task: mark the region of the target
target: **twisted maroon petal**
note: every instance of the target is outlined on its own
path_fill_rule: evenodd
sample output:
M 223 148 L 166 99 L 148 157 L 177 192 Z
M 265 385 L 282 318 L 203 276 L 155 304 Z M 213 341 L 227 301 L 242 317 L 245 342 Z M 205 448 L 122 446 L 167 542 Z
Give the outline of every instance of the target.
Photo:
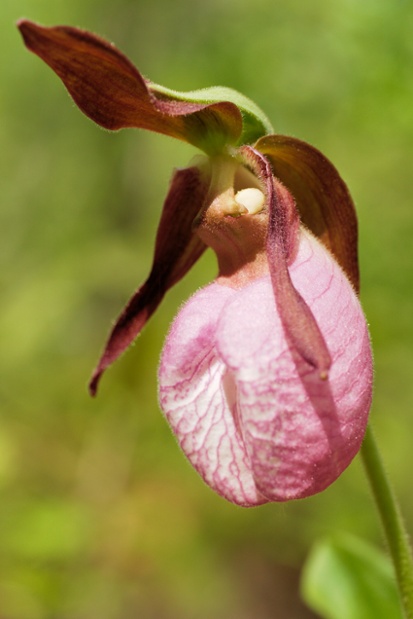
M 95 396 L 101 375 L 126 349 L 138 335 L 163 298 L 168 289 L 180 280 L 200 257 L 206 247 L 192 229 L 193 220 L 201 209 L 208 184 L 202 177 L 198 168 L 193 167 L 176 171 L 172 179 L 168 195 L 165 201 L 157 235 L 152 269 L 146 282 L 136 291 L 119 317 L 111 333 L 101 358 L 93 374 L 90 384 L 90 393 Z
M 127 57 L 106 41 L 86 31 L 66 26 L 44 27 L 22 19 L 18 24 L 26 46 L 46 62 L 62 80 L 79 108 L 94 121 L 105 128 L 114 130 L 126 127 L 143 128 L 183 140 L 205 150 L 218 149 L 225 143 L 236 142 L 242 131 L 242 116 L 237 106 L 229 101 L 213 102 L 186 101 L 172 95 L 158 93 L 151 89 L 151 83 L 142 76 Z
M 280 135 L 270 135 L 259 138 L 254 147 L 270 161 L 275 176 L 280 179 L 292 193 L 303 222 L 322 242 L 332 253 L 344 271 L 357 292 L 359 291 L 358 245 L 358 229 L 355 208 L 347 187 L 333 164 L 316 148 L 298 139 Z
M 294 258 L 299 239 L 299 221 L 293 197 L 289 192 L 278 180 L 273 177 L 271 167 L 267 159 L 253 147 L 245 146 L 238 150 L 261 180 L 266 194 L 269 213 L 269 222 L 266 248 L 271 278 L 278 311 L 285 331 L 292 345 L 303 359 L 312 366 L 318 369 L 321 378 L 327 378 L 331 362 L 331 358 L 324 338 L 311 310 L 303 298 L 293 285 L 288 269 L 288 265 Z

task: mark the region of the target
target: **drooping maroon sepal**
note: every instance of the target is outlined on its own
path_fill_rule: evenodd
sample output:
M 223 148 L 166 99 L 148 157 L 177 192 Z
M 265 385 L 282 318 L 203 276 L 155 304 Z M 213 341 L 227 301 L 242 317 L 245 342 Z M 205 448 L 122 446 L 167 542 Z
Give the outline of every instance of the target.
M 268 160 L 254 148 L 245 146 L 238 150 L 261 180 L 266 196 L 269 213 L 269 217 L 266 247 L 269 267 L 277 308 L 286 334 L 294 348 L 305 361 L 318 370 L 321 378 L 327 378 L 331 362 L 330 354 L 320 329 L 309 307 L 292 283 L 288 268 L 288 264 L 294 257 L 299 241 L 299 219 L 293 197 L 280 181 L 274 178 Z
M 334 166 L 319 150 L 307 143 L 295 138 L 279 135 L 268 135 L 259 139 L 254 147 L 270 161 L 275 176 L 281 180 L 294 196 L 302 221 L 309 229 L 331 252 L 346 274 L 356 291 L 359 292 L 358 243 L 358 232 L 357 219 L 354 204 L 346 185 Z
M 118 319 L 111 333 L 101 358 L 94 372 L 89 386 L 91 394 L 95 396 L 101 375 L 127 348 L 138 335 L 158 306 L 167 291 L 185 275 L 205 250 L 206 246 L 193 231 L 193 221 L 202 207 L 209 179 L 204 179 L 199 169 L 195 167 L 178 170 L 174 173 L 164 206 L 158 229 L 152 268 L 148 278 L 132 297 Z

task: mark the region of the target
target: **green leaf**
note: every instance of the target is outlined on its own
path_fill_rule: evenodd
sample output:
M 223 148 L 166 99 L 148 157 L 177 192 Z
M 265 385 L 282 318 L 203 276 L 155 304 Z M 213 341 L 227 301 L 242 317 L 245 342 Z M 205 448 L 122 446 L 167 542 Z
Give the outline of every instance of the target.
M 302 595 L 307 604 L 325 619 L 403 619 L 392 564 L 387 556 L 372 546 L 351 536 L 343 535 L 318 542 L 312 549 L 303 571 L 301 586 Z
M 173 101 L 183 101 L 193 103 L 201 103 L 208 104 L 227 102 L 235 104 L 239 109 L 242 115 L 243 123 L 243 127 L 241 136 L 239 140 L 239 144 L 251 144 L 264 135 L 273 133 L 273 129 L 269 120 L 262 110 L 251 100 L 237 91 L 230 88 L 218 86 L 193 91 L 183 92 L 172 90 L 156 84 L 150 83 L 149 87 L 152 92 L 162 95 Z

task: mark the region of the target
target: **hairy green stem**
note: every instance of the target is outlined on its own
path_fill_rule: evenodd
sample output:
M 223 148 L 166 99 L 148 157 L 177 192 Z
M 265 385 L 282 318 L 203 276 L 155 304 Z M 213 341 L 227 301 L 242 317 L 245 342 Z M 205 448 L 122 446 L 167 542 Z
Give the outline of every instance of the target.
M 408 537 L 398 504 L 386 473 L 372 429 L 368 426 L 361 452 L 362 459 L 381 518 L 386 538 L 394 565 L 402 604 L 406 618 L 413 619 L 413 559 Z

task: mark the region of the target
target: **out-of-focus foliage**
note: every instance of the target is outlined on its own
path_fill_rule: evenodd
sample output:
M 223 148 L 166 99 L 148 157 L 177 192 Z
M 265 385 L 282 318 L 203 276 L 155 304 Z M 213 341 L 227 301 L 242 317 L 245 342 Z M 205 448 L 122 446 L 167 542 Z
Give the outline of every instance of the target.
M 313 616 L 298 600 L 298 570 L 313 539 L 339 529 L 380 544 L 380 531 L 358 458 L 335 485 L 317 497 L 297 503 L 242 510 L 226 503 L 205 487 L 180 454 L 159 411 L 156 399 L 156 365 L 167 326 L 181 301 L 215 274 L 214 258 L 208 255 L 170 294 L 133 349 L 105 376 L 96 401 L 87 396 L 86 384 L 112 320 L 148 271 L 157 220 L 173 166 L 185 166 L 196 151 L 166 138 L 135 131 L 104 133 L 79 113 L 50 69 L 25 50 L 13 22 L 22 16 L 47 24 L 65 23 L 86 28 L 116 42 L 153 81 L 182 91 L 219 84 L 240 90 L 264 108 L 279 133 L 292 134 L 314 144 L 335 162 L 352 189 L 359 211 L 363 303 L 370 322 L 376 362 L 376 386 L 372 419 L 411 531 L 413 524 L 410 429 L 413 404 L 412 175 L 413 135 L 413 7 L 409 0 L 291 0 L 208 0 L 117 0 L 3 0 L 0 9 L 1 90 L 0 157 L 0 290 L 0 615 L 2 619 L 152 619 L 305 619 Z
M 393 568 L 390 558 L 366 542 L 352 536 L 342 534 L 316 542 L 304 566 L 302 580 L 302 593 L 309 606 L 318 611 L 324 619 L 390 619 L 402 619 L 402 612 Z

